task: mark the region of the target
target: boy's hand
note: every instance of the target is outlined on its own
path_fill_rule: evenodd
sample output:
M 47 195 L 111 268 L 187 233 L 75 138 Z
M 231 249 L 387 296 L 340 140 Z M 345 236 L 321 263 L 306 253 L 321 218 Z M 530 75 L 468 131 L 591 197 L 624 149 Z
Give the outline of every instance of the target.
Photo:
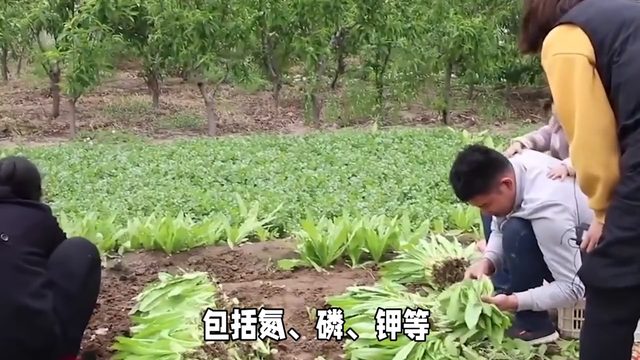
M 482 259 L 475 263 L 468 268 L 465 273 L 465 279 L 480 279 L 489 276 L 495 272 L 495 268 L 493 264 L 490 260 L 486 259 Z
M 516 311 L 518 307 L 518 301 L 516 295 L 508 295 L 500 294 L 493 296 L 484 296 L 481 298 L 483 302 L 490 304 L 494 304 L 499 310 L 504 311 Z

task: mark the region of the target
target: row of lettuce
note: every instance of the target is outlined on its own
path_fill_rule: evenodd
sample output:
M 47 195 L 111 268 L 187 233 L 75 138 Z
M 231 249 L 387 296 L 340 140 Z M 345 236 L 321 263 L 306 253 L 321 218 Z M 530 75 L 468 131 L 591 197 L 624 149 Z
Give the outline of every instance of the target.
M 116 214 L 106 217 L 96 213 L 91 213 L 78 216 L 62 213 L 58 215 L 60 224 L 69 236 L 83 236 L 95 242 L 103 252 L 138 250 L 160 250 L 170 254 L 200 246 L 227 244 L 232 248 L 246 242 L 266 241 L 277 238 L 296 238 L 307 247 L 331 249 L 308 258 L 308 264 L 324 267 L 345 255 L 353 265 L 358 264 L 365 255 L 377 262 L 391 249 L 398 249 L 397 243 L 406 239 L 424 238 L 428 232 L 443 233 L 453 226 L 459 232 L 480 233 L 480 217 L 476 209 L 460 205 L 451 207 L 449 218 L 428 219 L 418 222 L 413 220 L 407 215 L 392 217 L 384 215 L 346 214 L 333 218 L 307 218 L 301 221 L 298 227 L 284 231 L 277 224 L 278 209 L 268 214 L 261 214 L 258 202 L 246 206 L 238 195 L 239 215 L 235 217 L 222 214 L 213 217 L 197 220 L 183 213 L 175 217 L 151 215 L 145 218 L 131 218 L 124 227 L 115 221 Z M 303 253 L 312 253 L 303 249 Z

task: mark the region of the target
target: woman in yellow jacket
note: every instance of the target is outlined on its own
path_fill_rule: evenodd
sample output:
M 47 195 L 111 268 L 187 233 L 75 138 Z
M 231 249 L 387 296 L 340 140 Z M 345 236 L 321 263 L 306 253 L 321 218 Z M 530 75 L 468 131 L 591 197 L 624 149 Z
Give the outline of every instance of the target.
M 581 246 L 585 251 L 579 275 L 586 288 L 586 307 L 580 342 L 580 360 L 628 360 L 631 356 L 635 330 L 640 318 L 640 186 L 640 3 L 628 0 L 524 0 L 519 49 L 525 54 L 540 54 L 542 62 L 561 123 L 569 140 L 571 157 L 581 190 L 588 196 L 596 219 L 582 239 Z

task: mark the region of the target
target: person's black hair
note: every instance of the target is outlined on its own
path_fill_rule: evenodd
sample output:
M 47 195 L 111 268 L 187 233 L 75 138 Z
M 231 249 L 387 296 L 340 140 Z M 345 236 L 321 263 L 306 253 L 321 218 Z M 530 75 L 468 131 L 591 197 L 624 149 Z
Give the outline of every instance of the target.
M 449 181 L 455 195 L 461 202 L 468 202 L 477 196 L 485 194 L 491 191 L 501 176 L 511 168 L 511 163 L 503 154 L 493 149 L 483 145 L 477 144 L 467 146 L 457 154 L 449 173 Z
M 0 159 L 0 199 L 19 199 L 36 201 L 40 201 L 43 195 L 42 186 L 42 177 L 36 165 L 27 158 L 19 156 L 11 156 Z

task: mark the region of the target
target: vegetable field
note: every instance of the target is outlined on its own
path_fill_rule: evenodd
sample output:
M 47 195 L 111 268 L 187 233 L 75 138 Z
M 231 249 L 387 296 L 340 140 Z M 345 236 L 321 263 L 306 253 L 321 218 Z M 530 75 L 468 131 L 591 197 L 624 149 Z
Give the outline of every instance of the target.
M 99 144 L 88 141 L 55 146 L 4 150 L 29 156 L 44 169 L 46 184 L 46 197 L 69 235 L 87 237 L 99 245 L 104 260 L 103 290 L 83 344 L 85 352 L 96 354 L 99 359 L 154 360 L 230 360 L 412 359 L 577 359 L 577 344 L 568 340 L 536 348 L 502 337 L 511 318 L 478 299 L 492 290 L 490 282 L 460 282 L 465 267 L 478 256 L 472 243 L 479 237 L 479 212 L 456 203 L 446 184 L 448 165 L 459 147 L 473 141 L 501 147 L 505 139 L 447 129 L 378 131 L 374 129 L 302 136 L 254 136 L 237 138 L 185 140 L 156 144 L 140 140 L 114 144 Z M 203 310 L 236 308 L 283 308 L 285 328 L 294 328 L 301 336 L 300 340 L 203 343 Z M 415 342 L 400 334 L 397 341 L 376 340 L 375 313 L 377 308 L 419 308 L 431 310 L 431 331 L 425 342 Z M 316 310 L 335 306 L 344 309 L 346 325 L 361 336 L 355 341 L 316 341 Z

